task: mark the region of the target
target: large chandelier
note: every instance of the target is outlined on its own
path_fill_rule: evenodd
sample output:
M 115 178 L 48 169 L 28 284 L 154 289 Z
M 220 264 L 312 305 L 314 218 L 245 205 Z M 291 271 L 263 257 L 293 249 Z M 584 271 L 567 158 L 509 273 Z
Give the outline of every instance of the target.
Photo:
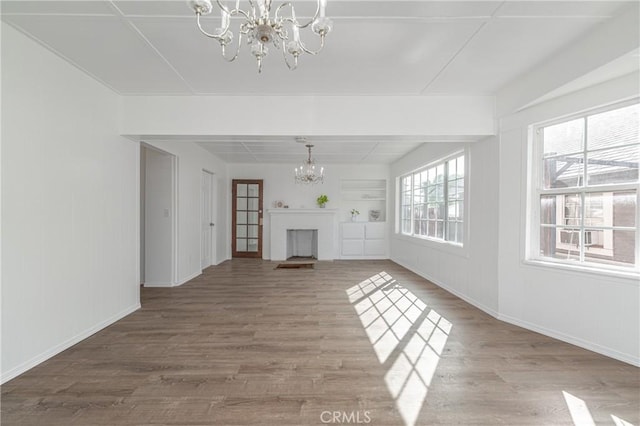
M 232 10 L 224 4 L 225 0 L 215 0 L 220 10 L 220 26 L 211 33 L 204 30 L 201 23 L 201 16 L 210 14 L 213 9 L 211 0 L 189 0 L 190 5 L 196 14 L 198 28 L 206 36 L 216 40 L 220 43 L 223 58 L 230 62 L 234 61 L 238 56 L 244 36 L 247 40 L 247 44 L 251 45 L 251 52 L 257 60 L 258 72 L 261 72 L 263 59 L 269 52 L 268 45 L 272 44 L 276 49 L 282 50 L 284 60 L 289 69 L 294 70 L 297 66 L 299 56 L 303 53 L 315 55 L 321 51 L 324 46 L 325 36 L 332 30 L 332 21 L 325 16 L 326 0 L 316 0 L 317 4 L 314 16 L 306 22 L 299 23 L 292 2 L 286 2 L 278 6 L 272 16 L 271 11 L 272 0 L 249 0 L 250 10 L 246 11 L 240 9 L 240 0 L 235 0 L 235 6 Z M 320 37 L 320 47 L 316 50 L 309 49 L 301 39 L 299 30 L 309 28 Z M 230 30 L 231 24 L 231 18 L 236 16 L 242 19 L 237 32 L 237 47 L 234 56 L 227 56 L 226 48 L 234 41 L 234 33 Z M 288 11 L 288 16 L 281 16 L 284 11 Z
M 311 156 L 311 149 L 314 145 L 310 144 L 306 144 L 308 151 L 308 159 L 303 162 L 300 166 L 295 168 L 294 175 L 295 181 L 296 183 L 309 184 L 323 183 L 324 177 L 324 167 L 319 167 L 319 170 Z

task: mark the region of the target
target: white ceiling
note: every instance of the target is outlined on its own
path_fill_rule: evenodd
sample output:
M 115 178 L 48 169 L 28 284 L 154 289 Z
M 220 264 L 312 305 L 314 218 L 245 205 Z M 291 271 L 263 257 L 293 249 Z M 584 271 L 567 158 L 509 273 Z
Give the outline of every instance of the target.
M 328 35 L 325 50 L 318 55 L 301 57 L 298 70 L 291 72 L 285 67 L 279 50 L 266 58 L 262 74 L 258 75 L 254 60 L 246 48 L 238 61 L 230 64 L 221 60 L 218 44 L 198 33 L 193 14 L 186 1 L 21 1 L 2 1 L 2 19 L 121 95 L 407 95 L 490 95 L 601 23 L 621 12 L 628 2 L 608 1 L 525 1 L 328 0 L 327 13 L 334 21 L 334 30 Z M 318 162 L 392 162 L 429 138 L 325 138 L 314 139 Z M 206 137 L 196 142 L 227 161 L 298 161 L 305 150 L 290 137 Z M 310 0 L 295 0 L 295 6 L 308 15 L 313 5 Z M 208 17 L 205 26 L 213 31 L 219 18 Z M 316 41 L 302 31 L 301 36 L 311 44 Z M 190 140 L 186 136 L 173 139 Z

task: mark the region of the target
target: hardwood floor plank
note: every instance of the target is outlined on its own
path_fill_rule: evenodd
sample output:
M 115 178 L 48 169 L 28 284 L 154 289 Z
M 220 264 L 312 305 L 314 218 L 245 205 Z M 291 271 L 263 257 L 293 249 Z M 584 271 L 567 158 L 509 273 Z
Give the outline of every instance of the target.
M 640 426 L 640 369 L 497 320 L 391 261 L 350 261 L 316 262 L 313 269 L 276 269 L 273 262 L 249 259 L 236 259 L 208 269 L 202 275 L 178 288 L 143 288 L 141 309 L 2 386 L 1 423 L 7 425 L 312 425 L 364 422 L 377 425 L 574 425 L 567 400 L 583 400 L 596 424 L 613 424 L 612 415 Z

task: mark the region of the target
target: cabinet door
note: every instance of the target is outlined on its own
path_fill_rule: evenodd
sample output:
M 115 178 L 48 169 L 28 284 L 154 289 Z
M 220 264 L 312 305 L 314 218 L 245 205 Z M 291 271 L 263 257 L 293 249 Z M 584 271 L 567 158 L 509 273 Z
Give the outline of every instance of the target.
M 386 251 L 386 240 L 382 239 L 375 240 L 364 240 L 364 256 L 384 256 Z
M 363 256 L 363 240 L 342 240 L 342 256 Z
M 342 223 L 342 239 L 364 239 L 364 223 Z
M 365 238 L 369 240 L 370 239 L 385 239 L 386 223 L 384 222 L 380 222 L 378 223 L 374 222 L 366 223 L 366 233 Z

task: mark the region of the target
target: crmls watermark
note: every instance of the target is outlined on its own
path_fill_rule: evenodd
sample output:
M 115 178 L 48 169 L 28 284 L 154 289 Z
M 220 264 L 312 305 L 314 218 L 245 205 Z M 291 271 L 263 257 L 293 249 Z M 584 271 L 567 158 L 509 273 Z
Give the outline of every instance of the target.
M 367 411 L 352 411 L 348 412 L 344 411 L 322 411 L 320 415 L 320 419 L 323 424 L 367 424 L 371 422 L 370 411 L 366 410 Z

